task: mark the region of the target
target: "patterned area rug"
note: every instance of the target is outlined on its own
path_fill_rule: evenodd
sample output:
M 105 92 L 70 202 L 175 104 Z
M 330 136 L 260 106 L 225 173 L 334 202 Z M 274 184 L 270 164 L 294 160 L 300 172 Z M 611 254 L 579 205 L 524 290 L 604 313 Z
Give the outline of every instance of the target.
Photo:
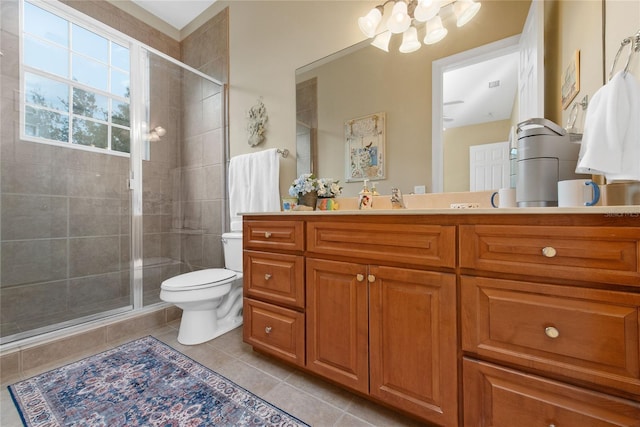
M 172 348 L 152 337 L 148 336 L 99 354 L 11 385 L 9 390 L 26 426 L 50 427 L 55 426 L 291 426 L 309 426 L 303 422 L 263 400 L 224 377 L 212 371 Z

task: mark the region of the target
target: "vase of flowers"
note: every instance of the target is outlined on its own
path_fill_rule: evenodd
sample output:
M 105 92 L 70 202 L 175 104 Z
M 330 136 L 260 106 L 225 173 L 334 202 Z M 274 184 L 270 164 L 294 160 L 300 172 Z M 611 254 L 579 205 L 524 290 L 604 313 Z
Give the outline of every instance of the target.
M 302 205 L 310 207 L 314 210 L 316 209 L 317 201 L 318 197 L 325 198 L 329 198 L 334 197 L 340 194 L 342 189 L 336 180 L 324 178 L 317 179 L 314 174 L 303 174 L 293 181 L 293 182 L 289 189 L 289 195 L 298 198 L 298 205 Z
M 323 198 L 333 198 L 341 194 L 342 189 L 339 185 L 339 181 L 331 178 L 319 178 L 318 181 L 318 197 Z

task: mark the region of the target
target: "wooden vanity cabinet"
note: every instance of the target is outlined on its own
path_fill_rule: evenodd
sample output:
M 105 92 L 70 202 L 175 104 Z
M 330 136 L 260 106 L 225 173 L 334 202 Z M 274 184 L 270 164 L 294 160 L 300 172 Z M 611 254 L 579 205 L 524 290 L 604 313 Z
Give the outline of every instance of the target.
M 243 228 L 243 340 L 259 350 L 300 366 L 305 366 L 305 340 L 304 331 L 305 325 L 304 302 L 304 261 L 303 252 L 304 246 L 303 221 L 266 221 L 262 220 L 248 221 L 244 220 Z
M 294 364 L 364 396 L 438 426 L 501 427 L 526 426 L 640 426 L 640 224 L 637 213 L 619 216 L 601 214 L 465 214 L 420 215 L 336 214 L 251 215 L 244 218 L 244 340 L 259 350 Z

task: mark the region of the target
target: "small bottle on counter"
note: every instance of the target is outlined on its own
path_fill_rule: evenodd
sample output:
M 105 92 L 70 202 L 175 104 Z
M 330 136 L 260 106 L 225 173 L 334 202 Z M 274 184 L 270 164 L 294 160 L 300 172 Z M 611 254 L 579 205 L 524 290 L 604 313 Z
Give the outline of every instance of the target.
M 363 188 L 359 193 L 359 209 L 363 210 L 372 208 L 372 194 L 368 187 L 368 181 L 365 178 Z
M 380 195 L 376 188 L 376 183 L 374 182 L 373 181 L 371 190 L 372 196 L 378 196 Z

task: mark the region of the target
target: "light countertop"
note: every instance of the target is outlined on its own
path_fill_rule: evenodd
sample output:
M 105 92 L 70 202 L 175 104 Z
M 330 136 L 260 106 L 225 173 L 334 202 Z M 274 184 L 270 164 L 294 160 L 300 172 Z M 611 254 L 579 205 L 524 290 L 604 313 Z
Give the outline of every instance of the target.
M 258 216 L 277 215 L 295 216 L 296 215 L 340 215 L 458 215 L 481 214 L 501 215 L 508 214 L 591 214 L 611 216 L 637 217 L 640 227 L 640 205 L 633 206 L 603 206 L 581 207 L 567 207 L 503 208 L 435 208 L 413 209 L 393 209 L 343 210 L 326 211 L 318 210 L 306 210 L 278 212 L 244 213 L 246 215 Z

